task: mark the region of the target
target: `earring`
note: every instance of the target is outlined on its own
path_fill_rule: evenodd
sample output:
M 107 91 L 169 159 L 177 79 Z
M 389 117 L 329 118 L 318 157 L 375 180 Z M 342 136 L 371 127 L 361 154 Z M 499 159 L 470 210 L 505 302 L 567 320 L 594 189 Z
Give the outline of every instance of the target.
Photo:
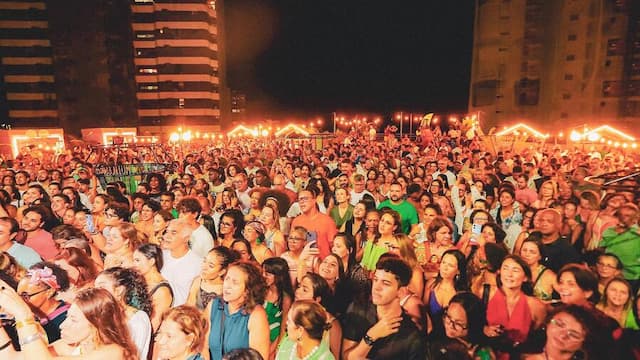
M 456 274 L 454 277 L 454 281 L 456 282 L 459 281 L 460 276 L 458 275 L 460 274 Z

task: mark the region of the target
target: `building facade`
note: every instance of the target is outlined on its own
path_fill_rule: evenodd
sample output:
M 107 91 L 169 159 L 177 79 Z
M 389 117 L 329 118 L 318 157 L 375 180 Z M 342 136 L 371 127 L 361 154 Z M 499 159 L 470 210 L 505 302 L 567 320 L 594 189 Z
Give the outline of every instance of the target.
M 225 111 L 225 93 L 223 43 L 223 27 L 222 18 L 219 14 L 222 8 L 222 2 L 211 0 L 132 0 L 131 6 L 136 87 L 137 85 L 138 114 L 140 125 L 215 125 L 220 124 L 221 117 Z
M 0 123 L 13 126 L 23 124 L 27 124 L 32 127 L 58 126 L 58 111 L 51 43 L 49 37 L 49 27 L 46 2 L 42 1 L 0 1 Z
M 481 125 L 486 130 L 523 121 L 528 122 L 552 134 L 564 128 L 606 123 L 627 130 L 634 130 L 633 125 L 640 121 L 640 2 L 632 0 L 476 0 L 472 70 L 470 88 L 469 111 L 480 114 Z

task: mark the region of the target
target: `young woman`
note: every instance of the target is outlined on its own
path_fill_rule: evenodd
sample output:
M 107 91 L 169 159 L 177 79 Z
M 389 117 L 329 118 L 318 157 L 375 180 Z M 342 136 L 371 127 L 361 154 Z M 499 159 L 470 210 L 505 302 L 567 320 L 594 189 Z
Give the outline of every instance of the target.
M 7 283 L 0 281 L 0 301 L 4 311 L 14 316 L 17 324 L 22 324 L 18 330 L 18 336 L 23 343 L 21 353 L 16 353 L 10 345 L 0 351 L 0 357 L 11 359 L 17 358 L 50 360 L 62 357 L 81 357 L 88 360 L 110 359 L 117 360 L 139 360 L 138 353 L 131 339 L 122 308 L 110 293 L 103 289 L 90 288 L 79 292 L 73 303 L 69 309 L 67 318 L 61 325 L 61 339 L 50 343 L 45 340 L 39 333 L 34 316 L 29 307 L 22 299 Z M 4 329 L 0 327 L 0 343 L 6 344 L 9 338 Z
M 155 234 L 154 227 L 154 218 L 158 212 L 161 208 L 159 203 L 154 200 L 147 200 L 141 207 L 139 219 L 135 226 L 138 231 L 143 234 L 148 238 L 152 238 Z
M 273 252 L 274 256 L 281 256 L 287 249 L 287 245 L 285 241 L 284 235 L 280 229 L 278 208 L 273 203 L 266 203 L 262 209 L 258 219 L 264 226 L 266 230 L 265 235 L 265 245 Z
M 350 194 L 346 188 L 339 188 L 335 190 L 336 204 L 330 211 L 329 214 L 336 224 L 337 229 L 341 229 L 345 223 L 353 217 L 353 212 L 354 206 L 350 204 L 349 200 L 350 198 Z
M 323 307 L 314 301 L 310 300 L 300 300 L 295 302 L 292 306 L 286 321 L 287 332 L 288 336 L 284 338 L 276 356 L 276 360 L 303 359 L 331 360 L 335 359 L 326 343 L 322 342 L 322 338 L 327 326 L 327 321 L 328 315 Z
M 252 252 L 259 264 L 262 264 L 266 259 L 274 256 L 271 250 L 264 244 L 264 240 L 265 228 L 260 221 L 250 221 L 245 225 L 242 233 L 245 239 L 251 244 L 251 248 Z
M 605 287 L 603 296 L 600 303 L 595 307 L 617 321 L 620 327 L 635 330 L 639 330 L 633 311 L 633 294 L 631 286 L 625 279 L 618 277 L 611 280 Z
M 173 302 L 173 292 L 167 280 L 162 276 L 160 272 L 163 266 L 163 260 L 162 251 L 158 245 L 152 244 L 143 244 L 136 249 L 133 256 L 133 268 L 143 276 L 149 291 L 148 296 L 152 303 L 151 322 L 155 332 L 160 325 L 162 314 L 170 308 Z
M 412 269 L 412 276 L 407 289 L 410 293 L 420 297 L 424 290 L 424 272 L 419 265 L 415 252 L 414 242 L 405 234 L 399 233 L 394 236 L 393 240 L 383 244 L 388 248 L 388 252 L 397 255 L 409 265 Z
M 181 305 L 165 312 L 162 317 L 162 322 L 155 338 L 154 352 L 159 359 L 178 360 L 204 360 L 200 351 L 205 340 L 205 336 L 208 326 L 208 321 L 203 317 L 202 313 L 193 307 L 185 305 Z
M 383 244 L 395 241 L 394 235 L 401 225 L 401 221 L 399 213 L 390 209 L 384 209 L 381 213 L 380 220 L 378 226 L 378 236 L 372 241 L 367 241 L 365 245 L 361 264 L 363 268 L 369 271 L 375 271 L 375 266 L 380 256 L 388 251 L 388 248 Z
M 332 309 L 332 297 L 330 288 L 325 279 L 319 275 L 314 273 L 307 273 L 301 280 L 295 292 L 295 300 L 309 300 L 317 302 L 326 309 Z M 334 357 L 339 358 L 341 349 L 342 339 L 342 329 L 340 323 L 333 314 L 328 311 L 326 326 L 329 330 L 324 332 L 322 339 L 323 343 L 329 346 Z
M 267 360 L 269 353 L 269 328 L 267 315 L 262 305 L 265 299 L 266 287 L 259 267 L 252 263 L 241 261 L 230 265 L 225 276 L 223 287 L 223 297 L 214 299 L 208 306 L 205 313 L 210 323 L 205 342 L 204 350 L 209 352 L 211 360 L 220 360 L 224 354 L 235 349 L 246 348 L 250 347 L 256 350 Z
M 541 184 L 540 189 L 538 193 L 538 199 L 531 204 L 530 206 L 535 209 L 541 209 L 549 207 L 558 197 L 558 189 L 557 185 L 554 181 L 548 180 Z
M 237 260 L 237 255 L 231 250 L 223 246 L 218 246 L 209 251 L 202 264 L 201 272 L 199 276 L 195 278 L 192 284 L 186 303 L 188 305 L 194 306 L 201 311 L 205 310 L 207 306 L 213 299 L 222 295 L 223 280 L 229 265 Z
M 341 228 L 340 231 L 349 234 L 355 238 L 357 234 L 366 229 L 365 221 L 365 217 L 367 210 L 367 203 L 360 200 L 353 208 L 353 214 L 352 218 L 346 221 Z
M 419 263 L 423 266 L 426 262 L 425 255 L 426 257 L 427 235 L 427 230 L 432 221 L 438 216 L 442 216 L 443 214 L 438 204 L 429 204 L 424 207 L 422 214 L 421 221 L 417 224 L 413 225 L 409 237 L 415 241 L 416 245 L 416 255 Z
M 105 211 L 107 206 L 111 200 L 111 196 L 104 194 L 98 194 L 94 199 L 93 203 L 92 212 L 93 219 L 96 230 L 100 231 L 104 230 L 105 225 L 104 220 L 105 222 Z
M 251 262 L 258 264 L 256 259 L 252 252 L 251 244 L 245 239 L 241 238 L 242 239 L 237 239 L 233 241 L 230 248 L 234 251 L 239 255 L 239 260 Z
M 515 245 L 516 240 L 521 231 L 522 216 L 519 203 L 515 201 L 515 191 L 508 187 L 503 187 L 499 193 L 499 205 L 490 212 L 491 215 L 507 234 L 505 238 L 505 243 L 510 252 L 512 251 Z
M 58 298 L 68 303 L 72 301 L 78 291 L 92 284 L 99 271 L 98 267 L 85 251 L 74 247 L 64 247 L 59 252 L 54 259 L 54 263 L 59 266 L 67 272 L 70 284 L 68 291 L 58 293 Z
M 346 288 L 351 290 L 349 298 L 352 298 L 367 287 L 369 280 L 365 271 L 356 260 L 356 246 L 354 238 L 347 233 L 339 233 L 334 236 L 331 252 L 340 257 L 345 273 L 344 279 Z
M 160 210 L 153 216 L 153 234 L 149 238 L 149 243 L 159 245 L 162 239 L 162 237 L 167 227 L 169 222 L 174 219 L 173 215 L 169 211 L 165 210 Z
M 437 276 L 427 284 L 422 303 L 427 304 L 427 311 L 433 324 L 433 329 L 440 329 L 442 326 L 442 317 L 444 309 L 448 306 L 451 299 L 457 292 L 469 290 L 469 286 L 466 275 L 466 260 L 464 254 L 458 250 L 450 249 L 443 253 Z
M 555 290 L 559 293 L 562 304 L 574 304 L 584 306 L 592 306 L 596 304 L 600 297 L 598 290 L 598 281 L 596 276 L 590 269 L 583 265 L 579 264 L 567 264 L 561 268 L 557 275 L 557 283 Z
M 146 359 L 149 349 L 153 330 L 149 316 L 152 312 L 152 307 L 147 288 L 144 278 L 134 270 L 118 267 L 113 267 L 103 271 L 95 280 L 95 287 L 104 289 L 110 292 L 123 308 L 126 314 L 127 324 L 130 333 L 140 359 Z
M 554 272 L 540 263 L 545 256 L 544 247 L 541 241 L 530 235 L 529 239 L 525 240 L 520 249 L 520 256 L 528 265 L 532 273 L 533 285 L 533 295 L 545 303 L 551 301 L 553 289 L 555 285 L 556 276 Z
M 221 245 L 223 246 L 230 247 L 234 240 L 242 238 L 242 231 L 245 224 L 243 216 L 240 210 L 233 209 L 225 210 L 220 217 L 218 233 L 218 237 Z
M 275 355 L 279 344 L 285 333 L 285 328 L 283 321 L 286 321 L 288 312 L 294 297 L 294 292 L 292 286 L 287 261 L 281 258 L 276 257 L 266 259 L 262 266 L 263 274 L 267 288 L 267 292 L 265 298 L 265 309 L 269 323 L 270 333 L 270 355 Z
M 356 243 L 360 245 L 357 247 L 356 256 L 356 260 L 361 263 L 363 256 L 365 247 L 367 243 L 371 242 L 375 242 L 375 239 L 379 236 L 378 229 L 381 213 L 375 209 L 371 209 L 366 212 L 365 219 L 365 229 L 360 232 L 356 235 Z

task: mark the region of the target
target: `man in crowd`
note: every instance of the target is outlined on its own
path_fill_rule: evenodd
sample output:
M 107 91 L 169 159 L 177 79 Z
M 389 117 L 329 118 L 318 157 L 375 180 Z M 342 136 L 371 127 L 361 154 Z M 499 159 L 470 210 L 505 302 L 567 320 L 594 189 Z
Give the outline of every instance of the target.
M 620 260 L 623 266 L 623 277 L 630 282 L 636 291 L 640 285 L 640 229 L 638 222 L 640 212 L 637 205 L 630 203 L 619 206 L 615 213 L 618 223 L 615 227 L 610 227 L 603 232 L 602 239 L 599 245 L 608 253 L 616 255 Z
M 214 240 L 210 232 L 201 224 L 198 221 L 202 211 L 202 207 L 198 200 L 189 197 L 183 199 L 178 203 L 177 208 L 179 213 L 179 217 L 191 232 L 189 244 L 192 251 L 200 257 L 204 258 L 214 246 Z
M 34 205 L 24 210 L 24 215 L 21 222 L 22 230 L 26 231 L 26 239 L 24 244 L 29 247 L 34 249 L 43 259 L 48 260 L 52 259 L 57 255 L 58 250 L 52 237 L 51 233 L 43 229 L 43 227 L 47 218 L 47 212 L 42 205 Z
M 298 202 L 302 214 L 294 218 L 291 224 L 291 229 L 300 226 L 306 228 L 310 235 L 310 241 L 317 241 L 317 247 L 320 253 L 320 257 L 324 259 L 331 251 L 333 239 L 337 232 L 336 225 L 333 219 L 329 216 L 320 212 L 315 200 L 317 195 L 314 187 L 301 190 L 298 194 Z
M 412 225 L 417 224 L 419 220 L 416 208 L 410 203 L 402 198 L 403 194 L 402 187 L 399 182 L 395 182 L 390 185 L 389 196 L 390 198 L 380 203 L 377 209 L 390 208 L 396 211 L 400 214 L 402 223 L 402 232 L 406 234 L 410 232 Z
M 560 235 L 560 231 L 562 226 L 562 216 L 556 210 L 549 208 L 540 210 L 535 216 L 534 221 L 534 227 L 542 233 L 542 240 L 546 257 L 542 262 L 545 266 L 557 273 L 561 267 L 569 263 L 580 263 L 580 257 L 567 238 Z
M 240 206 L 242 207 L 242 211 L 246 214 L 249 210 L 251 205 L 251 199 L 249 194 L 250 190 L 248 178 L 246 174 L 241 172 L 235 175 L 233 179 L 233 185 L 235 189 L 239 202 Z
M 27 269 L 33 265 L 41 261 L 41 258 L 37 252 L 31 248 L 15 241 L 15 238 L 19 230 L 19 224 L 15 219 L 7 217 L 0 217 L 0 252 L 5 252 L 14 257 L 17 263 L 24 268 Z
M 164 264 L 161 271 L 162 276 L 168 281 L 172 288 L 174 297 L 173 302 L 173 306 L 178 306 L 185 303 L 193 280 L 199 274 L 203 259 L 189 249 L 189 243 L 191 236 L 191 230 L 184 220 L 177 219 L 171 221 L 168 225 L 164 236 L 161 241 L 161 247 L 163 250 L 163 260 Z

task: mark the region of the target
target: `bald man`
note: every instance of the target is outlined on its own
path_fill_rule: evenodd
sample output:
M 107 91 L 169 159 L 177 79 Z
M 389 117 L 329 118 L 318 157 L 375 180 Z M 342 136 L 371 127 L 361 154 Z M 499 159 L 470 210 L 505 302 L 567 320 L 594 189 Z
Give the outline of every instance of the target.
M 163 260 L 164 264 L 161 271 L 162 276 L 167 279 L 172 288 L 174 297 L 173 306 L 178 306 L 185 303 L 193 280 L 200 272 L 203 259 L 195 253 L 189 249 L 189 242 L 191 235 L 191 227 L 183 220 L 177 219 L 170 222 L 161 241 L 161 247 L 163 250 Z
M 535 230 L 540 231 L 542 235 L 542 240 L 544 247 L 545 258 L 542 260 L 542 264 L 557 273 L 561 267 L 569 263 L 577 263 L 581 262 L 580 256 L 567 238 L 560 235 L 562 223 L 562 217 L 559 212 L 548 207 L 537 212 L 534 219 L 534 226 Z

